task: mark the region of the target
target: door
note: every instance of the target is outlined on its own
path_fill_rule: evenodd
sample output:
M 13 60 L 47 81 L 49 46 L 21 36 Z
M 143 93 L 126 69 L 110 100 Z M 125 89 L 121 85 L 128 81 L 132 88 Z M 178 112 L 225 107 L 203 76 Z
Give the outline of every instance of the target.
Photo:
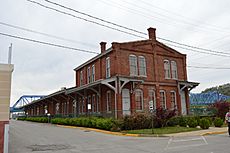
M 131 114 L 130 109 L 130 94 L 129 89 L 122 89 L 122 105 L 123 115 L 130 115 Z
M 181 109 L 182 115 L 187 115 L 187 111 L 186 102 L 185 93 L 183 90 L 181 93 Z

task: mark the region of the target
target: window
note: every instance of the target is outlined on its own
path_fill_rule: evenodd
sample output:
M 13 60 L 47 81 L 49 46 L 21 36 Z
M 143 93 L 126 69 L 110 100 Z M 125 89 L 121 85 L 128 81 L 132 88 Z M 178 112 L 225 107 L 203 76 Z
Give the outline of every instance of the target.
M 88 66 L 87 73 L 87 83 L 90 83 L 91 81 L 90 66 L 89 68 Z
M 92 78 L 91 76 L 92 80 L 91 82 L 94 82 L 95 80 L 95 65 L 92 65 Z
M 177 71 L 177 65 L 175 61 L 171 61 L 172 77 L 172 79 L 177 79 L 178 78 Z
M 79 113 L 82 113 L 83 111 L 82 106 L 82 102 L 81 98 L 79 98 L 79 102 L 78 107 Z
M 106 97 L 107 105 L 107 111 L 111 111 L 111 91 L 107 91 Z
M 106 59 L 106 78 L 109 78 L 110 76 L 110 58 L 108 56 Z
M 139 75 L 144 76 L 146 76 L 146 64 L 145 57 L 141 56 L 138 57 L 139 63 Z
M 143 110 L 143 94 L 142 90 L 138 89 L 136 89 L 135 92 L 135 98 L 136 110 Z
M 176 92 L 175 91 L 171 91 L 170 93 L 171 97 L 171 109 L 177 109 L 176 96 Z
M 168 60 L 164 60 L 164 68 L 165 78 L 167 79 L 171 78 L 170 69 L 170 64 Z
M 83 84 L 83 71 L 80 71 L 80 86 L 84 85 Z
M 56 103 L 56 108 L 55 106 L 56 110 L 55 108 L 55 114 L 59 114 L 59 103 Z
M 130 55 L 129 58 L 130 71 L 130 75 L 138 75 L 137 66 L 137 57 L 134 55 Z
M 151 89 L 150 91 L 149 89 L 149 101 L 152 101 L 153 103 L 153 108 L 156 109 L 156 102 L 155 91 Z
M 87 105 L 87 109 L 90 113 L 92 111 L 92 107 L 91 96 L 89 94 L 87 101 L 88 99 L 87 103 L 88 101 Z
M 162 108 L 165 109 L 166 109 L 166 95 L 164 90 L 160 90 L 160 103 Z
M 39 115 L 39 107 L 37 107 L 37 115 Z
M 96 98 L 95 94 L 93 94 L 92 99 L 92 112 L 96 112 L 96 108 L 97 110 L 96 105 Z

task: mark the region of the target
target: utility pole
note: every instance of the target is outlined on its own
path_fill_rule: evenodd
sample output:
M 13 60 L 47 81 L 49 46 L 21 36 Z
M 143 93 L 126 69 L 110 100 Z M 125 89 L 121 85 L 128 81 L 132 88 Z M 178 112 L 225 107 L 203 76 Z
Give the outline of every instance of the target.
M 11 43 L 9 48 L 8 57 L 8 64 L 11 64 L 12 54 L 12 43 Z

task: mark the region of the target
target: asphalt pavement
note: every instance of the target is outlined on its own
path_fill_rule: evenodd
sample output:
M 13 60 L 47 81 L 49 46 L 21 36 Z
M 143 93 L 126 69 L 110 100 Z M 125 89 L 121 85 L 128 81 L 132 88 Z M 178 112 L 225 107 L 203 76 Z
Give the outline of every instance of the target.
M 168 137 L 137 137 L 119 136 L 106 134 L 98 132 L 73 128 L 60 127 L 55 125 L 39 123 L 35 123 L 23 121 L 18 121 L 12 120 L 10 122 L 9 153 L 68 153 L 195 153 L 193 152 L 202 153 L 230 153 L 230 138 L 227 134 L 207 135 L 208 136 L 193 135 L 177 137 L 172 136 Z

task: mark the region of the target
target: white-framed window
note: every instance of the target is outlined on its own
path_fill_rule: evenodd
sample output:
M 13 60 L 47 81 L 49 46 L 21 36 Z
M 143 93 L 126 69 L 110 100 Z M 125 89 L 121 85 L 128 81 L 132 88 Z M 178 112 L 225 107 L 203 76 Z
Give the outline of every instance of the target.
M 175 91 L 171 91 L 170 93 L 171 99 L 171 109 L 177 109 L 176 95 L 176 92 Z
M 111 91 L 109 91 L 111 90 L 107 91 L 106 96 L 107 108 L 106 107 L 108 113 L 109 112 L 111 111 L 111 102 L 112 104 L 111 97 Z
M 79 113 L 83 113 L 82 100 L 80 97 L 78 100 L 79 102 L 78 107 Z
M 160 90 L 160 103 L 162 108 L 165 109 L 166 109 L 166 92 L 164 90 Z
M 39 115 L 39 107 L 37 107 L 37 115 Z
M 84 85 L 83 84 L 83 71 L 80 71 L 80 86 Z
M 172 77 L 172 79 L 178 79 L 177 67 L 177 63 L 175 61 L 171 61 Z
M 92 110 L 92 106 L 91 95 L 89 95 L 87 101 L 87 109 L 90 113 Z
M 110 57 L 107 57 L 106 60 L 106 78 L 109 78 L 110 76 Z
M 56 105 L 55 108 L 55 114 L 59 114 L 59 112 L 60 104 L 58 103 L 54 104 Z
M 137 76 L 138 75 L 137 62 L 137 57 L 134 55 L 129 55 L 129 59 L 130 71 L 130 75 L 133 76 Z
M 96 95 L 94 93 L 92 96 L 92 112 L 96 112 L 97 109 L 96 106 L 97 108 L 96 103 Z
M 143 110 L 143 91 L 140 89 L 136 89 L 135 92 L 135 98 L 136 110 Z
M 90 67 L 88 67 L 87 70 L 87 83 L 90 83 L 91 81 L 91 74 Z
M 156 99 L 155 90 L 151 89 L 148 91 L 149 97 L 149 101 L 152 101 L 153 103 L 153 107 L 155 111 L 156 108 Z
M 92 77 L 92 82 L 96 81 L 95 80 L 95 65 L 92 65 L 92 75 L 91 79 Z
M 169 60 L 164 60 L 164 71 L 165 77 L 166 79 L 170 79 L 171 77 L 170 68 L 170 64 Z
M 144 56 L 140 56 L 138 57 L 139 65 L 139 75 L 144 76 L 146 76 L 147 75 L 146 70 L 146 61 Z

